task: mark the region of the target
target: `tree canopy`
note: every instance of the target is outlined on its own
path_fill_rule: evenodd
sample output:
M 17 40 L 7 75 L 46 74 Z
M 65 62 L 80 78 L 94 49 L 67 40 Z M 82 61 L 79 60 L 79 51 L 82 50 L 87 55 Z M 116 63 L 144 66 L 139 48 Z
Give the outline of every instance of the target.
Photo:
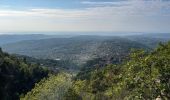
M 84 100 L 89 99 L 89 98 L 93 100 L 114 99 L 118 100 L 125 99 L 136 99 L 134 100 L 143 99 L 154 99 L 158 98 L 158 97 L 163 99 L 168 100 L 170 99 L 170 42 L 166 44 L 160 44 L 158 48 L 157 48 L 153 51 L 149 53 L 142 50 L 133 50 L 130 56 L 130 59 L 122 64 L 116 65 L 108 65 L 108 66 L 93 70 L 90 75 L 87 79 L 76 79 L 72 88 L 70 89 L 75 93 L 72 93 L 68 92 L 68 93 L 76 95 L 80 97 Z
M 0 96 L 1 100 L 15 100 L 19 99 L 19 96 L 26 93 L 31 90 L 34 86 L 34 84 L 38 82 L 45 77 L 47 77 L 49 72 L 50 71 L 46 69 L 38 66 L 39 65 L 34 64 L 30 64 L 28 63 L 23 59 L 18 59 L 14 56 L 12 56 L 6 53 L 2 52 L 1 48 L 0 50 Z

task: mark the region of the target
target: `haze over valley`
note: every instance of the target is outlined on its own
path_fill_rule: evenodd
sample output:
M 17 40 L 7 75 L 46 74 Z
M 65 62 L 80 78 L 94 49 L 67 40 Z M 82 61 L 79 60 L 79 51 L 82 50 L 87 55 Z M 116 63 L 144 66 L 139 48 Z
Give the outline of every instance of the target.
M 170 0 L 10 0 L 0 0 L 0 100 L 170 100 Z
M 163 34 L 159 37 L 161 38 L 155 36 L 155 34 L 153 35 L 146 35 L 148 34 L 140 35 L 119 36 L 96 36 L 92 35 L 92 36 L 88 35 L 74 36 L 66 37 L 59 35 L 47 35 L 36 34 L 32 35 L 10 35 L 10 37 L 6 38 L 7 36 L 6 37 L 2 35 L 0 38 L 2 38 L 0 42 L 5 43 L 2 45 L 2 49 L 10 53 L 15 54 L 24 55 L 40 59 L 65 60 L 70 60 L 74 62 L 75 63 L 83 63 L 88 60 L 90 60 L 96 58 L 103 58 L 107 56 L 110 58 L 114 57 L 117 59 L 121 58 L 123 56 L 127 56 L 128 52 L 129 53 L 132 48 L 139 49 L 148 49 L 146 50 L 152 49 L 157 46 L 159 42 L 167 42 L 170 37 L 170 35 L 168 38 L 167 34 Z M 4 41 L 9 41 L 7 40 L 11 40 L 10 43 L 6 43 Z

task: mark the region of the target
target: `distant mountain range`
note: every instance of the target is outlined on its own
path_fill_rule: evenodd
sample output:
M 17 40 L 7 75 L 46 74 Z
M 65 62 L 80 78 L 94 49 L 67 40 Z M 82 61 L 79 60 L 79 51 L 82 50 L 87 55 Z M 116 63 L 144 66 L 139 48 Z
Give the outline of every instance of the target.
M 58 35 L 51 35 L 37 34 L 22 34 L 24 35 L 17 34 L 11 35 L 7 34 L 9 35 L 0 35 L 0 46 L 5 44 L 17 42 L 25 40 L 36 40 L 41 39 L 54 38 L 58 38 L 65 37 L 63 38 L 70 37 L 72 36 Z
M 3 38 L 1 35 L 0 38 L 1 38 L 0 43 L 5 43 L 2 47 L 3 50 L 8 52 L 11 53 L 17 54 L 24 55 L 40 59 L 50 59 L 54 60 L 58 59 L 72 61 L 78 64 L 82 64 L 89 60 L 96 58 L 104 58 L 109 61 L 112 59 L 112 61 L 118 62 L 120 61 L 127 56 L 132 48 L 139 49 L 144 49 L 149 50 L 153 48 L 160 42 L 165 42 L 169 40 L 170 39 L 170 35 L 168 34 L 152 34 L 125 36 L 120 37 L 116 36 L 89 36 L 87 35 L 67 37 L 62 36 L 42 35 L 38 34 L 36 35 L 19 35 L 19 37 L 15 36 L 13 36 L 18 38 L 16 38 L 6 41 L 8 42 L 3 42 Z

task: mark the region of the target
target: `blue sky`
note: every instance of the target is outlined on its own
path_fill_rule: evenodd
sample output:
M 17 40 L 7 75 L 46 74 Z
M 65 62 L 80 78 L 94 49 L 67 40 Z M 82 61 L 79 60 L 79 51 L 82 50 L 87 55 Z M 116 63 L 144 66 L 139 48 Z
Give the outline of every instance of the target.
M 45 8 L 43 7 L 48 8 L 62 8 L 66 9 L 67 7 L 67 9 L 84 8 L 88 6 L 86 5 L 84 5 L 80 2 L 85 2 L 83 1 L 88 2 L 86 1 L 91 2 L 104 2 L 102 1 L 107 2 L 120 1 L 122 0 L 1 0 L 0 2 L 2 6 L 4 5 L 11 6 L 13 8 L 18 8 L 22 9 L 26 7 L 41 7 Z
M 170 32 L 170 0 L 0 0 L 0 32 L 140 32 L 165 33 Z

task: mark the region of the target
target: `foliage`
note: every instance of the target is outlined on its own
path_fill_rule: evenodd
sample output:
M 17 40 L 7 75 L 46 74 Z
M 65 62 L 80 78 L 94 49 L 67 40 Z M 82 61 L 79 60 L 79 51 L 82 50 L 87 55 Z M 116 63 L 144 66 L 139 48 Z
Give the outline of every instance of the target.
M 112 99 L 119 100 L 125 99 L 130 100 L 128 99 L 133 100 L 133 99 L 138 100 L 149 99 L 149 100 L 158 98 L 159 97 L 163 99 L 168 100 L 170 99 L 170 42 L 166 44 L 160 44 L 159 47 L 150 53 L 146 52 L 142 50 L 135 50 L 131 53 L 129 61 L 122 63 L 124 64 L 114 65 L 109 65 L 105 67 L 102 67 L 98 69 L 93 69 L 90 73 L 88 77 L 84 77 L 83 80 L 81 77 L 76 79 L 71 89 L 74 93 L 71 93 L 75 95 L 76 95 L 82 99 L 85 100 L 89 99 L 94 100 Z M 70 91 L 66 94 L 68 95 L 71 94 Z
M 71 85 L 71 75 L 66 73 L 60 73 L 56 75 L 51 75 L 49 78 L 41 80 L 41 82 L 37 83 L 33 89 L 24 96 L 26 97 L 21 97 L 21 100 L 63 100 L 63 98 L 65 94 L 65 93 Z
M 154 99 L 158 97 L 162 99 L 169 100 L 170 98 L 170 42 L 166 44 L 160 44 L 158 48 L 151 52 L 146 52 L 143 50 L 136 50 L 132 51 L 129 60 L 120 64 L 124 60 L 121 60 L 128 56 L 131 48 L 148 48 L 148 47 L 139 43 L 122 38 L 112 38 L 90 37 L 73 37 L 75 38 L 61 39 L 45 39 L 32 41 L 26 41 L 7 45 L 11 50 L 11 52 L 27 54 L 42 59 L 37 59 L 29 57 L 25 58 L 27 56 L 16 57 L 3 52 L 0 49 L 0 99 L 5 100 L 15 100 L 19 99 L 19 95 L 22 100 L 89 100 L 108 100 L 112 99 L 121 100 L 141 100 L 146 99 L 150 100 Z M 65 69 L 76 69 L 78 64 L 82 64 L 87 61 L 87 62 L 83 67 L 78 75 L 72 81 L 72 76 L 67 73 L 60 73 L 56 75 L 51 75 L 48 79 L 49 70 L 45 69 L 44 65 L 51 68 L 56 71 L 56 68 Z M 153 42 L 148 41 L 144 40 L 139 40 L 146 43 L 150 47 L 158 42 L 157 40 Z M 63 60 L 55 60 L 59 58 Z M 52 58 L 50 59 L 43 59 L 45 58 Z
M 160 44 L 158 48 L 151 52 L 146 52 L 143 50 L 135 50 L 131 53 L 128 61 L 116 65 L 112 64 L 107 64 L 99 63 L 103 60 L 99 59 L 96 59 L 88 62 L 85 66 L 84 70 L 84 74 L 82 70 L 73 81 L 72 83 L 72 78 L 70 74 L 65 73 L 61 73 L 57 75 L 51 75 L 48 79 L 44 79 L 40 82 L 36 84 L 34 88 L 24 96 L 21 97 L 22 100 L 79 100 L 146 100 L 150 100 L 158 98 L 158 97 L 164 100 L 170 100 L 170 42 L 166 44 Z M 93 68 L 89 67 L 92 65 Z M 98 65 L 95 64 L 98 63 Z
M 153 99 L 159 96 L 163 99 L 170 99 L 170 57 L 170 41 L 169 43 L 165 45 L 161 44 L 160 45 L 157 49 L 149 54 L 147 54 L 143 51 L 138 51 L 131 54 L 131 60 L 125 65 L 124 66 L 124 71 L 126 75 L 124 78 L 123 83 L 126 89 L 128 90 L 129 94 L 127 97 L 128 98 L 148 99 Z
M 1 51 L 0 49 L 0 99 L 3 100 L 17 100 L 21 94 L 24 94 L 31 90 L 35 83 L 39 82 L 42 78 L 47 77 L 49 72 L 47 69 L 42 68 L 35 64 L 29 64 L 24 61 L 26 60 L 20 60 L 15 57 Z

